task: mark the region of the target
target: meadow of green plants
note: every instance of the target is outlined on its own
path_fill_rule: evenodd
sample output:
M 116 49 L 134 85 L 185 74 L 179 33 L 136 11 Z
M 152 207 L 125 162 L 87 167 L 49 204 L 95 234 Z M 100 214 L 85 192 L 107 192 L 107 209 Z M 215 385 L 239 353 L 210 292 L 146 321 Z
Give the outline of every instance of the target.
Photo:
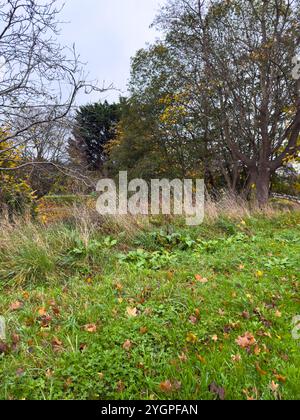
M 145 229 L 138 228 L 131 232 L 119 230 L 114 233 L 69 222 L 50 225 L 34 224 L 4 228 L 0 246 L 0 314 L 6 320 L 6 340 L 0 341 L 0 399 L 177 399 L 181 400 L 218 399 L 267 400 L 300 398 L 300 340 L 296 340 L 297 326 L 292 322 L 300 312 L 299 277 L 300 231 L 300 212 L 287 212 L 268 217 L 262 215 L 239 219 L 222 217 L 193 229 L 185 227 L 181 221 L 155 221 Z

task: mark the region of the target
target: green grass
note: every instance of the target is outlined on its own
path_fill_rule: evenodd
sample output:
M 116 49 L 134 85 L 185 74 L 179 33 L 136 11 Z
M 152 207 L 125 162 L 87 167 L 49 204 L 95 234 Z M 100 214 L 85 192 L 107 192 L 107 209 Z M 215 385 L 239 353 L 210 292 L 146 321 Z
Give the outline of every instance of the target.
M 299 283 L 300 213 L 279 215 L 275 218 L 257 217 L 238 222 L 222 219 L 211 225 L 206 224 L 194 229 L 169 225 L 167 233 L 157 227 L 154 232 L 137 232 L 135 238 L 127 241 L 123 235 L 113 238 L 103 237 L 95 231 L 86 242 L 73 227 L 58 226 L 31 233 L 12 233 L 12 245 L 0 246 L 0 313 L 7 321 L 7 342 L 0 345 L 0 399 L 215 399 L 219 397 L 209 389 L 212 382 L 224 390 L 226 399 L 300 399 L 300 340 L 292 339 L 293 318 L 300 314 Z M 236 340 L 248 331 L 255 337 L 257 344 L 245 349 L 238 346 Z M 19 309 L 13 310 L 11 305 L 20 301 Z

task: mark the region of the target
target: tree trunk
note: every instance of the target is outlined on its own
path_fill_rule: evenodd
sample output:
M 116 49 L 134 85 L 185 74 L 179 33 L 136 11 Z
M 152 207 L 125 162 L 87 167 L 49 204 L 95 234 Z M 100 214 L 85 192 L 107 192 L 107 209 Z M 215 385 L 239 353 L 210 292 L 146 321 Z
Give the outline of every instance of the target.
M 258 171 L 255 184 L 256 186 L 256 195 L 258 203 L 261 208 L 265 207 L 268 203 L 270 194 L 270 171 L 267 167 L 267 169 L 263 169 Z
M 270 193 L 271 171 L 267 168 L 263 168 L 259 169 L 255 168 L 251 168 L 249 171 L 247 186 L 246 190 L 249 197 L 252 196 L 258 203 L 261 208 L 264 208 L 268 203 Z M 255 195 L 250 192 L 252 191 Z

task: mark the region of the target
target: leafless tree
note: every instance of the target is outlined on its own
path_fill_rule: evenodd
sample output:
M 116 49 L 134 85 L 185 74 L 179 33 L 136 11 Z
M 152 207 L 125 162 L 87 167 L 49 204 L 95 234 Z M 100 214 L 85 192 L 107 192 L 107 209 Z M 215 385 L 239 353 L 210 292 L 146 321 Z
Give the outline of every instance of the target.
M 27 153 L 33 153 L 31 161 L 22 162 L 21 166 L 37 163 L 39 157 L 44 157 L 49 153 L 54 154 L 54 160 L 56 165 L 60 149 L 60 139 L 53 144 L 53 129 L 58 127 L 61 121 L 59 136 L 65 128 L 65 120 L 72 109 L 76 96 L 81 89 L 88 91 L 95 88 L 86 82 L 82 64 L 74 48 L 61 47 L 58 41 L 60 23 L 58 19 L 61 10 L 57 0 L 0 0 L 0 121 L 2 134 L 0 140 L 0 162 L 8 155 L 8 151 L 23 146 Z M 7 170 L 7 165 L 1 165 L 0 170 Z

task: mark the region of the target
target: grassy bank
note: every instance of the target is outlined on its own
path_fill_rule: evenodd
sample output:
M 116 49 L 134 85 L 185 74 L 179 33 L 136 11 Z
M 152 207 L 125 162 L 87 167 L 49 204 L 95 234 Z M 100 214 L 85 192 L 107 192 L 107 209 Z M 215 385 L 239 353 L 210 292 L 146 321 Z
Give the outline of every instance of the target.
M 188 229 L 180 222 L 157 220 L 141 229 L 138 221 L 114 229 L 110 226 L 67 222 L 47 226 L 31 224 L 7 227 L 3 231 L 0 246 L 0 313 L 7 323 L 7 340 L 0 343 L 0 399 L 247 399 L 300 399 L 300 342 L 292 338 L 293 318 L 300 314 L 299 286 L 300 212 L 293 213 L 239 218 L 217 218 L 197 228 Z

